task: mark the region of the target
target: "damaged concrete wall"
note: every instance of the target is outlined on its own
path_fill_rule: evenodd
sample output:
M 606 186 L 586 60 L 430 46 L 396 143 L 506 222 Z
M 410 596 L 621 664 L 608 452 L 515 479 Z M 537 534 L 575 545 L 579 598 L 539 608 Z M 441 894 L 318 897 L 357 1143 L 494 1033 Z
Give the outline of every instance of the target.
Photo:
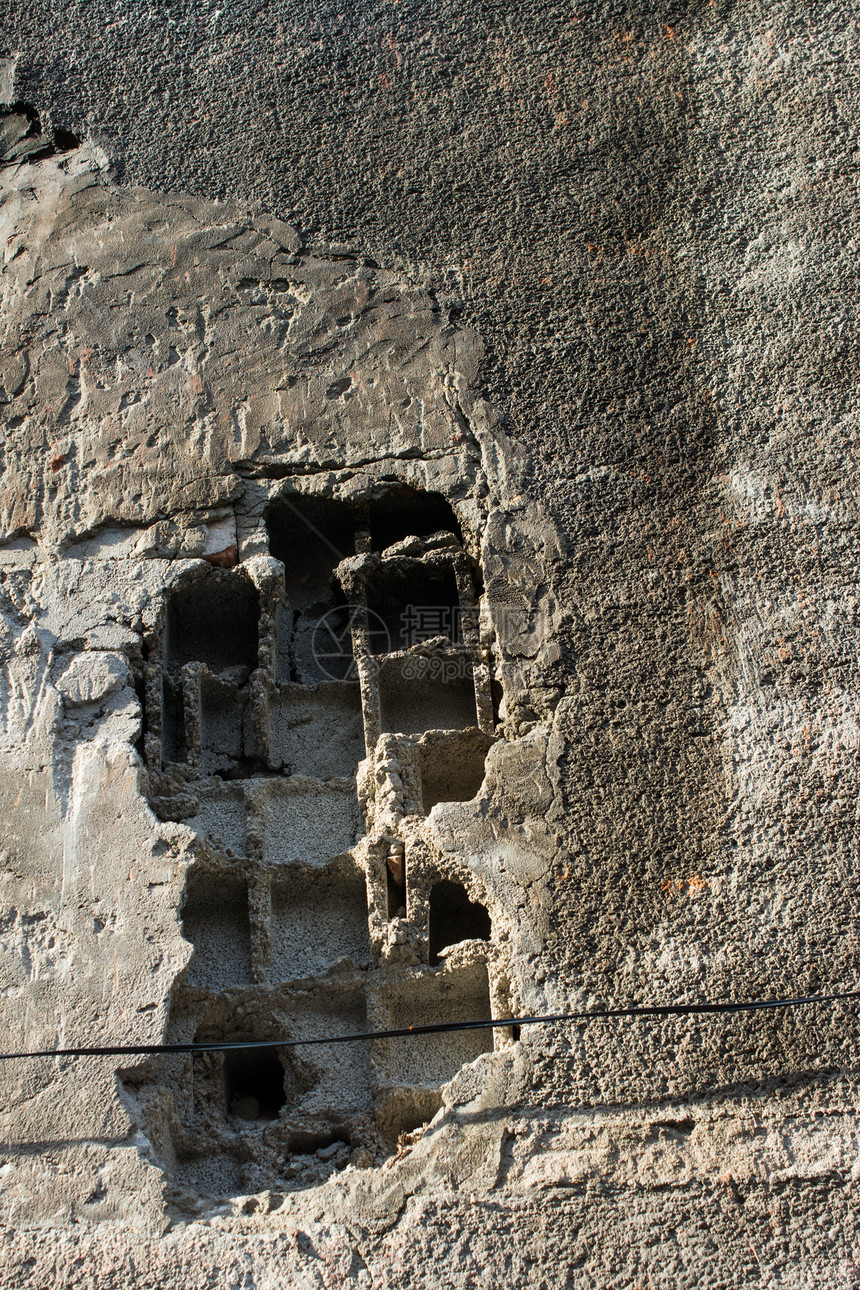
M 112 1035 L 124 1043 L 297 1038 L 514 1013 L 542 1006 L 530 980 L 541 938 L 517 910 L 552 854 L 551 832 L 523 808 L 522 778 L 552 806 L 546 727 L 559 693 L 547 685 L 558 608 L 549 586 L 560 538 L 547 519 L 527 509 L 518 483 L 524 466 L 475 388 L 476 336 L 450 325 L 429 295 L 350 255 L 306 255 L 293 228 L 223 206 L 116 188 L 96 148 L 11 164 L 3 208 L 6 427 L 4 607 L 6 1025 L 13 1045 L 33 1048 Z M 162 1219 L 272 1209 L 345 1168 L 366 1186 L 406 1135 L 431 1121 L 458 1071 L 486 1053 L 508 1061 L 512 1036 L 504 1028 L 340 1048 L 166 1057 L 143 1062 L 25 1063 L 7 1067 L 8 1219 Z M 502 831 L 492 817 L 502 810 L 517 824 Z
M 203 74 L 230 47 L 249 55 L 245 107 L 265 88 L 254 19 L 243 11 L 231 32 L 183 7 L 132 19 L 149 65 L 116 112 L 115 25 L 102 20 L 82 75 L 59 56 L 59 18 L 16 17 L 26 45 L 3 88 L 48 110 L 7 112 L 3 204 L 3 801 L 2 998 L 9 1045 L 323 1033 L 447 1016 L 679 999 L 790 994 L 854 984 L 857 749 L 853 360 L 849 305 L 856 269 L 844 192 L 854 165 L 838 82 L 850 86 L 851 28 L 837 10 L 810 22 L 758 8 L 538 15 L 527 5 L 493 25 L 466 8 L 440 11 L 447 47 L 423 46 L 415 10 L 365 16 L 366 43 L 328 14 L 280 16 L 282 37 L 300 54 L 253 120 L 223 114 L 205 150 L 171 140 L 151 78 L 172 67 L 183 130 L 199 142 L 190 99 L 222 107 L 234 91 Z M 287 1053 L 257 1068 L 225 1059 L 25 1063 L 1 1070 L 6 1280 L 35 1286 L 101 1278 L 153 1284 L 711 1284 L 850 1285 L 855 1275 L 850 1206 L 858 1156 L 854 1016 L 845 1008 L 771 1016 L 496 1033 L 450 1049 L 433 1041 Z M 314 139 L 338 98 L 300 70 L 308 60 L 356 74 L 337 148 Z M 276 117 L 298 83 L 314 102 L 275 154 L 238 145 Z M 402 156 L 368 169 L 362 94 L 380 99 Z M 410 587 L 436 622 L 397 642 Z M 446 68 L 434 114 L 402 96 Z M 438 158 L 463 155 L 478 178 L 461 190 Z M 472 123 L 459 144 L 438 142 L 452 120 Z M 492 112 L 468 107 L 483 84 Z

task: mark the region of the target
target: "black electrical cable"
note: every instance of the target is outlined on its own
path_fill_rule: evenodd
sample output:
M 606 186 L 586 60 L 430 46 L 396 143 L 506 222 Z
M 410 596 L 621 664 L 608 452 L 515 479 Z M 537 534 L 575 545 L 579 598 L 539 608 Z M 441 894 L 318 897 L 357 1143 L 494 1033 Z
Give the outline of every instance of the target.
M 146 1056 L 173 1053 L 188 1054 L 244 1049 L 274 1048 L 343 1043 L 469 1030 L 489 1029 L 620 1018 L 681 1016 L 776 1009 L 860 999 L 860 989 L 829 994 L 791 998 L 734 1002 L 651 1005 L 468 1021 L 447 1022 L 322 1037 L 237 1041 L 219 1041 L 152 1045 L 92 1046 L 0 1053 L 0 1060 L 53 1057 Z

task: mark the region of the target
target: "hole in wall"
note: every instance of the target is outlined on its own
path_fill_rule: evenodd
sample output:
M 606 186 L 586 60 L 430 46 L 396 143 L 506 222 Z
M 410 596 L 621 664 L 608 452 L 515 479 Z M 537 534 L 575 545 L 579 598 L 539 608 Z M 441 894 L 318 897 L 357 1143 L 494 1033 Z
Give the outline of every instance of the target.
M 36 137 L 42 134 L 40 114 L 34 105 L 21 101 L 17 101 L 0 110 L 0 119 L 13 116 L 17 116 L 27 122 L 27 130 L 28 136 Z
M 53 143 L 56 151 L 63 153 L 73 150 L 80 146 L 81 140 L 79 136 L 68 130 L 63 128 L 55 128 L 53 134 Z
M 383 561 L 368 580 L 367 589 L 368 610 L 386 625 L 388 641 L 385 633 L 379 632 L 379 642 L 371 640 L 375 650 L 400 650 L 442 635 L 455 644 L 462 640 L 461 614 L 456 579 L 452 568 L 448 563 L 431 566 L 418 561 Z
M 287 1102 L 285 1090 L 285 1071 L 282 1059 L 276 1049 L 252 1049 L 228 1050 L 224 1053 L 223 1072 L 227 1113 L 246 1121 L 275 1120 Z
M 491 677 L 490 686 L 490 691 L 492 707 L 493 722 L 494 726 L 498 725 L 500 721 L 500 712 L 504 697 L 504 692 L 500 683 L 495 677 Z
M 260 606 L 258 590 L 245 577 L 226 571 L 213 569 L 206 574 L 184 582 L 172 592 L 168 604 L 165 633 L 165 657 L 167 664 L 176 667 L 194 661 L 206 663 L 213 672 L 236 668 L 252 670 L 257 666 Z
M 453 533 L 458 541 L 462 543 L 462 530 L 450 504 L 441 495 L 408 488 L 393 488 L 372 502 L 369 509 L 371 544 L 373 551 L 381 551 L 410 536 L 428 536 L 440 531 Z
M 422 809 L 427 815 L 436 804 L 444 802 L 470 801 L 479 793 L 484 780 L 487 754 L 494 740 L 481 732 L 470 732 L 461 737 L 438 740 L 430 738 L 421 745 L 419 757 Z
M 354 669 L 349 610 L 345 596 L 332 574 L 339 561 L 355 552 L 355 517 L 349 508 L 330 499 L 297 495 L 277 500 L 269 509 L 266 519 L 270 554 L 283 563 L 285 603 L 276 614 L 277 651 L 277 679 L 282 683 L 314 684 L 327 680 L 349 679 Z
M 0 158 L 35 162 L 70 151 L 80 146 L 81 139 L 66 128 L 50 128 L 47 135 L 43 133 L 40 114 L 33 105 L 20 101 L 0 109 Z
M 342 614 L 339 650 L 345 679 L 354 673 L 348 605 L 332 573 L 341 559 L 358 549 L 389 547 L 402 538 L 461 533 L 450 505 L 438 496 L 395 487 L 372 503 L 346 503 L 294 494 L 273 503 L 265 516 L 271 553 L 284 567 L 284 589 L 267 589 L 262 622 L 260 595 L 241 571 L 191 569 L 169 595 L 163 638 L 165 750 L 190 764 L 166 769 L 158 790 L 184 795 L 196 810 L 194 828 L 210 841 L 188 875 L 182 930 L 195 949 L 184 981 L 177 982 L 169 1024 L 180 1038 L 278 1038 L 289 1032 L 319 1034 L 367 1028 L 368 994 L 410 1025 L 490 1015 L 489 984 L 484 954 L 465 952 L 434 973 L 422 968 L 390 996 L 388 982 L 367 984 L 364 973 L 373 966 L 365 876 L 348 853 L 362 831 L 355 779 L 367 719 L 372 753 L 378 731 L 372 700 L 379 696 L 382 729 L 408 736 L 403 810 L 428 812 L 437 802 L 469 800 L 480 788 L 490 736 L 478 730 L 471 633 L 462 646 L 460 587 L 466 609 L 473 605 L 451 537 L 403 548 L 402 555 L 372 562 L 367 597 L 371 618 L 382 615 L 394 650 L 443 636 L 453 647 L 411 653 L 407 659 L 374 659 L 369 699 L 361 688 L 319 674 L 313 632 L 323 616 Z M 400 1136 L 428 1123 L 442 1102 L 439 1090 L 468 1061 L 493 1048 L 492 1030 L 401 1041 L 376 1064 L 364 1046 L 314 1049 L 313 1069 L 290 1049 L 235 1051 L 191 1060 L 183 1071 L 155 1073 L 147 1104 L 152 1124 L 162 1119 L 181 1165 L 176 1175 L 208 1194 L 239 1194 L 253 1188 L 313 1186 L 358 1150 L 369 1160 Z M 490 915 L 457 884 L 437 883 L 431 902 L 431 950 L 434 967 L 453 943 L 490 937 Z M 260 630 L 276 661 L 273 681 L 251 711 L 250 671 L 257 666 Z M 386 910 L 389 919 L 408 916 L 405 870 L 387 865 Z M 348 993 L 349 1017 L 327 1015 Z M 288 1015 L 272 1021 L 288 993 L 292 1001 Z M 254 780 L 246 786 L 226 782 L 246 773 Z M 428 893 L 416 877 L 416 900 Z M 231 865 L 229 851 L 247 858 Z
M 332 499 L 294 495 L 274 502 L 267 512 L 266 519 L 270 554 L 283 563 L 285 592 L 290 606 L 298 610 L 329 602 L 333 595 L 332 572 L 340 561 L 355 552 L 355 521 L 350 509 Z
M 430 894 L 429 948 L 431 965 L 438 965 L 442 951 L 463 941 L 475 939 L 489 941 L 491 936 L 491 920 L 488 912 L 482 904 L 471 901 L 463 885 L 455 881 L 443 880 L 434 884 Z
M 157 1084 L 143 1082 L 136 1091 L 147 1111 L 148 1134 L 163 1158 L 175 1157 L 177 1179 L 209 1195 L 225 1194 L 249 1187 L 259 1190 L 286 1169 L 291 1127 L 283 1118 L 313 1096 L 322 1071 L 283 1046 L 218 1050 L 190 1055 L 170 1053 L 161 1063 Z M 282 1037 L 287 1028 L 286 1019 L 263 1000 L 230 1001 L 199 993 L 192 999 L 180 987 L 181 1005 L 168 1030 L 168 1042 L 252 1042 Z M 319 1125 L 318 1132 L 340 1128 L 340 1120 Z M 295 1127 L 304 1128 L 310 1119 L 304 1115 Z M 234 1025 L 241 1012 L 242 1025 Z

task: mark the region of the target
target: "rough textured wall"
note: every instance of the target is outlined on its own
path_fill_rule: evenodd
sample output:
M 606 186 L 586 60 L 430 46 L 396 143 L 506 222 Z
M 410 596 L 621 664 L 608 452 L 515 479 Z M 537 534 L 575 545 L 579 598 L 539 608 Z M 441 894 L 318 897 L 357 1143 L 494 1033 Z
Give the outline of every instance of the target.
M 227 199 L 293 222 L 321 261 L 338 242 L 435 292 L 441 306 L 480 333 L 487 357 L 462 383 L 490 398 L 506 435 L 528 451 L 521 515 L 549 511 L 565 549 L 552 563 L 558 657 L 512 686 L 525 702 L 503 745 L 546 737 L 553 806 L 538 782 L 502 827 L 548 816 L 556 839 L 518 920 L 540 940 L 520 974 L 547 1004 L 792 993 L 845 983 L 856 962 L 855 900 L 857 703 L 854 317 L 855 21 L 845 8 L 767 5 L 434 7 L 403 4 L 370 8 L 4 5 L 9 98 L 36 103 L 59 129 L 88 135 L 120 160 L 126 185 Z M 380 1284 L 577 1284 L 850 1285 L 856 1277 L 848 1208 L 856 1147 L 855 1021 L 846 1012 L 524 1035 L 517 1046 L 481 1059 L 451 1086 L 451 1105 L 404 1160 L 292 1203 L 300 1217 L 248 1215 L 180 1225 L 145 1252 L 123 1228 L 54 1225 L 9 1236 L 11 1278 L 29 1256 L 33 1284 L 70 1279 L 72 1260 L 137 1269 L 156 1284 L 232 1275 L 321 1284 L 365 1276 Z M 91 430 L 79 440 L 93 474 L 75 488 L 69 447 L 79 373 L 58 369 L 26 428 L 7 426 L 4 497 L 15 586 L 40 575 L 18 607 L 17 689 L 56 707 L 63 689 L 39 682 L 38 614 L 71 613 L 69 541 L 116 523 L 145 526 L 159 517 L 140 505 L 146 490 L 189 487 L 193 510 L 232 502 L 236 485 L 193 383 L 205 334 L 182 349 L 185 386 L 156 379 L 152 401 L 192 409 L 198 439 L 187 463 L 140 439 L 141 499 L 128 486 L 130 468 Z M 39 1026 L 70 972 L 62 943 L 32 895 L 8 926 L 9 963 L 30 963 L 9 998 L 20 1024 Z M 9 861 L 9 883 L 62 882 L 62 823 L 38 778 L 50 758 L 34 748 L 27 779 L 10 751 L 8 812 L 29 808 L 38 836 Z M 159 907 L 178 933 L 179 872 L 128 914 L 128 956 Z M 103 613 L 117 639 L 44 624 L 77 650 L 133 653 L 109 607 Z M 8 1164 L 38 1171 L 45 1139 L 21 1115 Z M 126 1121 L 82 1128 L 87 1169 L 110 1157 Z M 34 1223 L 46 1187 L 19 1181 L 9 1201 Z M 11 322 L 9 396 L 20 397 L 18 314 Z M 105 1068 L 89 1113 L 117 1107 L 112 1070 Z M 108 867 L 132 843 L 98 822 Z M 230 208 L 225 223 L 259 228 L 268 216 Z M 132 761 L 122 788 L 144 809 Z M 47 298 L 40 315 L 67 317 L 66 300 Z M 239 420 L 246 387 L 222 393 Z M 457 847 L 468 852 L 468 821 L 458 821 Z M 93 976 L 113 970 L 85 949 Z M 507 498 L 497 464 L 490 466 L 497 497 Z M 103 382 L 121 399 L 115 368 Z

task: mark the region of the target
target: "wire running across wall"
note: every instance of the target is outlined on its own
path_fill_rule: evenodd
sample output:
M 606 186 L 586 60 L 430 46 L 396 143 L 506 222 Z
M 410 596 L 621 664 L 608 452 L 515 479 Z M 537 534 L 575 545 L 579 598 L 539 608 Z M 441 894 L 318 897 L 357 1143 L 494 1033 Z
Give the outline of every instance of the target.
M 627 1019 L 738 1013 L 821 1005 L 860 999 L 860 990 L 847 990 L 827 994 L 758 1000 L 660 1004 L 462 1021 L 434 1023 L 371 1031 L 351 1032 L 335 1035 L 257 1040 L 195 1042 L 167 1044 L 97 1045 L 23 1051 L 0 1052 L 0 1061 L 20 1059 L 134 1056 L 219 1052 L 244 1049 L 268 1049 L 391 1039 L 425 1034 L 429 1035 L 459 1031 L 506 1028 Z

